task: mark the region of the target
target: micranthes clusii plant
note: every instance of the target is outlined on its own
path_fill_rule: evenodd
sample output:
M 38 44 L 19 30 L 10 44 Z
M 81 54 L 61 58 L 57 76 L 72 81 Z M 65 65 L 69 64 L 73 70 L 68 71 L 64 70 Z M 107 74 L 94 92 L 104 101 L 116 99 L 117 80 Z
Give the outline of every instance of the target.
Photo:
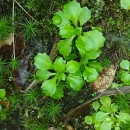
M 91 15 L 91 11 L 86 7 L 81 8 L 80 3 L 79 3 L 75 0 L 68 2 L 67 4 L 63 6 L 63 10 L 59 10 L 59 11 L 55 13 L 52 19 L 54 25 L 56 25 L 59 29 L 59 35 L 61 36 L 61 40 L 57 43 L 57 49 L 59 53 L 53 64 L 49 56 L 45 53 L 39 53 L 35 56 L 34 61 L 35 66 L 36 64 L 37 70 L 36 74 L 39 80 L 39 81 L 43 82 L 41 87 L 43 91 L 43 93 L 47 96 L 49 96 L 55 99 L 58 99 L 64 96 L 63 91 L 64 87 L 71 88 L 76 91 L 80 91 L 86 82 L 89 83 L 95 81 L 97 78 L 99 73 L 102 69 L 102 67 L 100 63 L 96 61 L 96 58 L 99 57 L 100 53 L 102 52 L 101 49 L 104 45 L 105 38 L 104 38 L 102 33 L 99 29 L 95 27 L 96 28 L 93 27 L 91 31 L 83 32 L 83 25 L 90 19 Z
M 95 111 L 91 116 L 86 116 L 85 118 L 85 122 L 89 125 L 94 125 L 94 129 L 97 130 L 120 130 L 121 128 L 122 123 L 125 124 L 128 122 L 126 121 L 130 121 L 130 114 L 122 111 L 119 109 L 118 105 L 117 105 L 114 103 L 112 103 L 111 98 L 107 96 L 105 96 L 100 98 L 100 102 L 98 101 L 93 102 L 92 105 L 92 106 Z

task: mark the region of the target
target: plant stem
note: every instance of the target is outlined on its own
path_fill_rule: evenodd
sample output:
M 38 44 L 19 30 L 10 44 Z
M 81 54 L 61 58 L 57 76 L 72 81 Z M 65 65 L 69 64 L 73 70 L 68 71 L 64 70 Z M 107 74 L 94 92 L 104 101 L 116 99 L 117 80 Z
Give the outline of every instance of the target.
M 14 0 L 13 0 L 13 4 L 12 15 L 12 25 L 14 28 Z M 13 57 L 15 61 L 15 49 L 14 36 L 14 31 L 13 34 Z

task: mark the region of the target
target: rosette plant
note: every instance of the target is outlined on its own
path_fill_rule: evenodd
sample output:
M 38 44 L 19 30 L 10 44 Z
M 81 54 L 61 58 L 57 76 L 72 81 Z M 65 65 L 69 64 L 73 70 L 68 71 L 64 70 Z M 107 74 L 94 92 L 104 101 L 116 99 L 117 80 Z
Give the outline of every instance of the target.
M 104 45 L 105 38 L 103 36 L 102 32 L 99 31 L 96 27 L 92 29 L 93 30 L 87 32 L 83 32 L 82 29 L 83 25 L 90 19 L 91 15 L 91 11 L 86 7 L 81 8 L 80 3 L 79 4 L 76 0 L 72 0 L 65 5 L 64 4 L 62 12 L 61 10 L 55 13 L 52 19 L 54 25 L 56 25 L 59 29 L 59 35 L 61 36 L 61 40 L 57 43 L 57 49 L 59 53 L 59 55 L 55 60 L 53 64 L 50 58 L 47 54 L 43 54 L 39 53 L 34 59 L 34 63 L 38 69 L 36 74 L 39 80 L 43 82 L 41 87 L 46 96 L 50 96 L 53 98 L 59 98 L 63 97 L 63 90 L 66 85 L 67 89 L 69 87 L 76 91 L 80 91 L 83 86 L 84 86 L 85 82 L 92 82 L 96 80 L 98 76 L 98 74 L 102 69 L 102 67 L 100 63 L 96 61 L 96 58 L 99 57 L 100 53 L 101 53 L 101 49 Z

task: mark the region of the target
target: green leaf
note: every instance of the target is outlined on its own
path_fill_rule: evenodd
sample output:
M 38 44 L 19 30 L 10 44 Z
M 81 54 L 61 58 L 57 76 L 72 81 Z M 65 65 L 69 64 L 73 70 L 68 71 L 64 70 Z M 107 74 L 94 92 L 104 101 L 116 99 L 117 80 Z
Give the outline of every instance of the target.
M 71 38 L 63 40 L 60 40 L 57 44 L 57 48 L 60 54 L 64 56 L 64 57 L 69 56 L 69 55 L 71 52 L 72 47 L 72 43 L 73 37 L 71 37 Z
M 44 70 L 37 70 L 36 75 L 39 80 L 39 81 L 43 81 L 46 80 L 51 76 L 55 75 L 55 73 L 52 73 L 48 71 Z
M 53 99 L 59 99 L 63 97 L 64 97 L 63 87 L 63 83 L 59 83 L 56 87 L 57 88 L 55 93 L 51 96 Z
M 130 0 L 120 0 L 121 7 L 124 9 L 129 10 L 130 8 Z
M 127 123 L 125 122 L 130 121 L 130 115 L 128 113 L 124 113 L 120 112 L 118 118 L 117 118 L 119 122 Z
M 71 60 L 72 61 L 67 62 L 66 67 L 66 72 L 71 73 L 75 73 L 80 70 L 80 66 L 79 62 Z
M 95 117 L 97 121 L 101 122 L 105 120 L 105 119 L 109 114 L 110 113 L 105 113 L 101 111 L 100 111 L 96 113 L 96 117 Z
M 103 112 L 107 113 L 111 113 L 110 108 L 110 106 L 106 107 L 102 105 L 101 104 L 100 110 Z
M 34 63 L 38 69 L 47 70 L 52 69 L 53 66 L 52 61 L 51 61 L 49 56 L 45 53 L 41 54 L 43 53 L 38 53 L 34 58 Z
M 64 13 L 65 12 L 59 11 L 55 13 L 52 19 L 54 25 L 58 26 L 59 27 L 63 26 L 67 24 L 70 24 L 69 20 L 67 19 Z
M 116 125 L 115 130 L 120 130 L 120 128 L 121 127 L 117 126 Z
M 113 103 L 113 105 L 112 103 L 110 109 L 112 114 L 113 113 L 114 113 L 118 111 L 118 105 L 117 105 Z
M 79 51 L 80 55 L 83 57 L 87 56 L 86 55 L 86 52 L 88 52 L 94 49 L 94 43 L 91 38 L 90 38 L 86 36 L 79 36 L 76 41 L 76 46 Z
M 104 96 L 100 98 L 100 101 L 102 104 L 103 105 L 106 107 L 110 106 L 111 104 L 111 98 L 108 96 Z
M 57 57 L 54 63 L 53 67 L 56 72 L 62 72 L 66 69 L 65 68 L 66 61 L 62 59 L 64 58 L 60 57 L 58 59 Z
M 67 18 L 73 22 L 76 27 L 77 25 L 77 23 L 82 10 L 80 6 L 80 2 L 79 4 L 76 0 L 74 0 L 69 2 L 65 5 L 64 5 L 63 9 L 64 8 L 63 10 Z
M 98 73 L 102 71 L 103 69 L 103 68 L 99 62 L 95 61 L 89 61 L 88 64 L 88 66 L 96 69 Z
M 85 67 L 85 69 L 83 73 L 84 79 L 88 82 L 92 82 L 96 80 L 98 76 L 98 74 L 95 68 Z
M 92 123 L 92 116 L 86 116 L 85 119 L 85 123 L 89 124 L 90 126 Z
M 97 30 L 91 30 L 93 31 L 85 32 L 84 35 L 86 36 L 79 36 L 76 41 L 76 46 L 79 51 L 80 55 L 83 57 L 88 56 L 89 59 L 94 59 L 99 56 L 100 52 L 101 54 L 100 48 L 104 46 L 104 43 L 105 39 L 102 34 L 102 33 Z M 86 54 L 87 53 L 89 54 Z
M 2 99 L 6 96 L 6 92 L 5 89 L 0 89 L 0 98 Z
M 83 7 L 79 18 L 80 26 L 84 26 L 82 25 L 87 22 L 91 17 L 91 12 L 87 7 Z
M 62 20 L 60 16 L 55 14 L 52 19 L 53 23 L 53 24 L 57 26 L 61 24 Z
M 84 81 L 81 76 L 78 76 L 74 74 L 70 74 L 67 78 L 67 81 L 71 88 L 76 91 L 80 91 L 81 89 L 84 85 Z
M 105 121 L 101 123 L 101 127 L 100 130 L 111 130 L 112 128 L 112 124 L 114 123 L 111 122 Z
M 130 62 L 127 60 L 123 60 L 120 62 L 120 66 L 122 69 L 129 70 L 130 64 Z
M 59 35 L 63 38 L 69 38 L 75 35 L 76 33 L 75 28 L 69 24 L 65 25 L 60 27 Z
M 92 103 L 92 105 L 95 111 L 97 111 L 100 107 L 100 103 L 97 101 L 96 101 Z
M 85 56 L 85 58 L 81 58 L 80 63 L 81 64 L 82 64 L 86 66 L 88 62 L 88 60 Z
M 104 43 L 105 39 L 102 33 L 103 32 L 101 32 L 97 30 L 91 30 L 93 31 L 84 32 L 84 34 L 87 38 L 88 37 L 93 41 L 94 49 L 97 49 L 95 50 L 99 49 L 104 46 Z
M 100 55 L 102 51 L 99 49 L 100 50 L 95 50 L 88 52 L 86 52 L 86 58 L 89 59 L 95 59 L 100 56 Z
M 101 32 L 103 31 L 101 27 L 92 27 L 92 30 L 97 30 Z
M 46 96 L 52 96 L 56 91 L 56 82 L 57 78 L 55 76 L 54 78 L 47 80 L 43 82 L 41 87 L 43 92 L 43 94 L 44 92 Z
M 130 74 L 128 72 L 124 72 L 121 76 L 121 81 L 123 81 L 126 85 L 130 85 Z
M 64 57 L 66 61 L 68 61 L 73 60 L 77 58 L 77 55 L 76 54 L 72 54 L 70 53 L 69 55 Z
M 75 34 L 80 35 L 81 35 L 82 29 L 82 27 L 77 27 L 75 31 Z
M 61 80 L 65 81 L 66 75 L 63 73 L 61 73 L 57 75 L 58 81 L 62 81 Z
M 96 130 L 100 130 L 100 126 L 101 124 L 100 123 L 96 123 L 94 126 L 94 129 Z

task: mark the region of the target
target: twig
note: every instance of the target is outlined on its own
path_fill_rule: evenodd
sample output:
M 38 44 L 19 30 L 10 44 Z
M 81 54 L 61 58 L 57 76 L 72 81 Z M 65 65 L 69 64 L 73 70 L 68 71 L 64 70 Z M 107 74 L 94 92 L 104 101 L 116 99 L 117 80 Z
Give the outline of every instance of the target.
M 14 28 L 14 0 L 13 0 L 13 4 L 12 13 L 12 24 Z M 15 61 L 15 49 L 14 36 L 14 31 L 13 34 L 13 57 Z
M 37 21 L 34 17 L 29 14 L 20 4 L 18 4 L 20 3 L 15 0 L 13 0 L 25 13 L 31 18 L 35 21 Z
M 36 79 L 32 81 L 32 82 L 24 92 L 26 92 L 31 89 L 36 82 L 37 82 Z

